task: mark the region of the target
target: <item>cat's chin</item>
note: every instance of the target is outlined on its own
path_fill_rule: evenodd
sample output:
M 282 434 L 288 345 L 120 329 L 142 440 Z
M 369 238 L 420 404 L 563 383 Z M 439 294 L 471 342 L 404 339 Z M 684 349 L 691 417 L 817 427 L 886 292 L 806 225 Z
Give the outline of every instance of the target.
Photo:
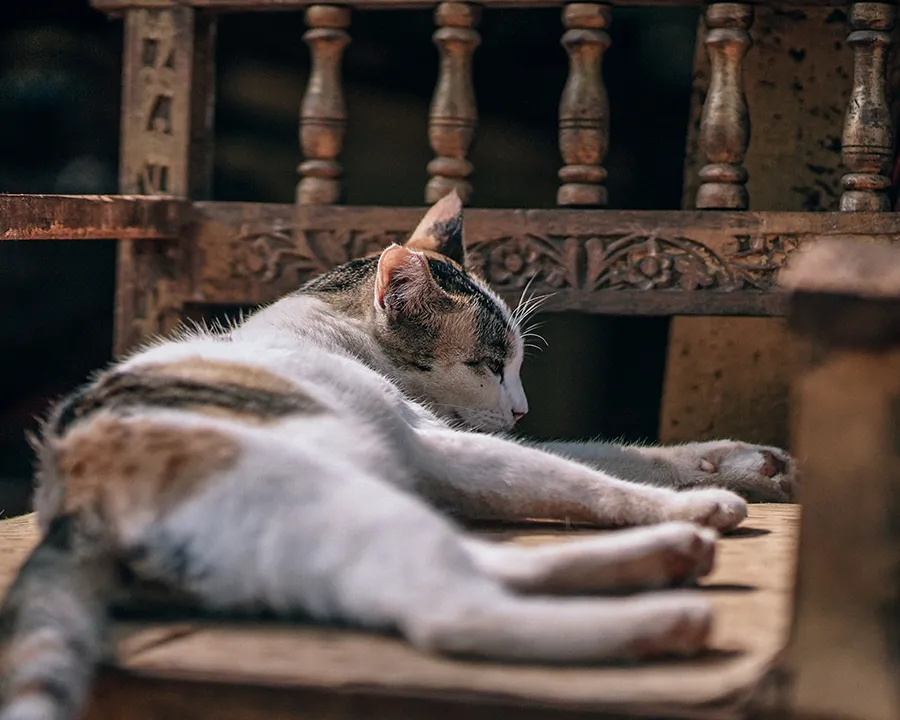
M 505 419 L 499 414 L 488 412 L 484 413 L 476 411 L 469 413 L 464 413 L 454 409 L 445 411 L 442 415 L 444 420 L 450 424 L 454 429 L 472 432 L 489 434 L 507 432 L 512 430 L 516 424 L 514 418 Z
M 511 431 L 515 425 L 514 421 L 474 419 L 468 423 L 465 419 L 461 419 L 461 425 L 460 429 L 487 434 L 502 433 Z

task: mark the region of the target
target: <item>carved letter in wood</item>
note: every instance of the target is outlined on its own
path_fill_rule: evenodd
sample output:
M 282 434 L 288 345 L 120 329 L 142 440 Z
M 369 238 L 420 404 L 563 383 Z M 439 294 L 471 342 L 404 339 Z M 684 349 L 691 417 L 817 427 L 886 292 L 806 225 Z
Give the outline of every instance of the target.
M 439 49 L 441 59 L 439 77 L 431 105 L 429 123 L 429 139 L 436 156 L 427 166 L 431 177 L 426 187 L 425 200 L 432 204 L 455 188 L 464 202 L 470 199 L 473 189 L 467 179 L 474 169 L 467 156 L 477 122 L 477 111 L 472 79 L 472 56 L 480 41 L 480 35 L 475 28 L 480 18 L 480 7 L 460 2 L 441 2 L 436 9 L 435 18 L 438 29 L 434 35 L 434 41 Z
M 201 198 L 208 194 L 211 163 L 215 18 L 184 6 L 155 9 L 126 10 L 123 69 L 122 123 L 119 188 L 123 194 L 165 195 Z M 118 355 L 153 336 L 171 330 L 180 322 L 182 305 L 188 292 L 185 286 L 189 275 L 185 248 L 175 241 L 121 240 L 118 247 L 115 348 Z
M 602 165 L 609 145 L 609 110 L 607 94 L 602 79 L 602 56 L 610 44 L 610 36 L 605 30 L 610 24 L 611 14 L 609 6 L 595 3 L 573 3 L 566 6 L 563 12 L 563 22 L 566 30 L 561 40 L 569 55 L 570 65 L 568 80 L 563 91 L 559 109 L 559 143 L 564 165 L 558 173 L 562 183 L 557 196 L 557 204 L 565 206 L 590 206 L 607 205 L 607 189 L 602 185 L 608 175 Z
M 702 209 L 747 209 L 749 200 L 746 189 L 747 173 L 742 163 L 749 144 L 750 132 L 749 116 L 743 89 L 742 70 L 743 58 L 752 42 L 748 30 L 754 20 L 753 6 L 743 3 L 716 3 L 707 8 L 705 18 L 707 29 L 705 42 L 710 61 L 710 83 L 701 118 L 700 143 L 708 162 L 700 171 L 701 184 L 697 192 L 696 207 Z
M 297 203 L 302 204 L 333 204 L 339 201 L 341 194 L 340 177 L 343 170 L 338 159 L 342 148 L 347 116 L 340 75 L 340 65 L 344 50 L 351 40 L 346 30 L 350 23 L 350 8 L 345 6 L 313 5 L 306 10 L 306 18 L 309 29 L 303 36 L 311 50 L 311 70 L 305 95 L 302 102 L 300 124 L 300 141 L 305 160 L 298 169 L 302 177 L 297 189 Z
M 887 54 L 896 13 L 894 6 L 886 3 L 854 3 L 850 16 L 851 31 L 847 40 L 854 52 L 854 68 L 853 87 L 845 119 L 843 134 L 843 163 L 849 171 L 842 179 L 844 190 L 841 199 L 841 210 L 846 212 L 885 211 L 889 210 L 889 202 L 885 191 L 890 184 L 888 168 L 893 158 L 893 133 L 890 113 L 885 94 L 885 79 Z

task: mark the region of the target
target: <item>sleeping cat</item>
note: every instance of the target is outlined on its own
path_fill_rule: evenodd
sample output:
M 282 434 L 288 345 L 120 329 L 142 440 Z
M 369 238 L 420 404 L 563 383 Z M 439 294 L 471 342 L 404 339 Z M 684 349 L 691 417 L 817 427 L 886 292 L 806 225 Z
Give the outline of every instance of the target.
M 790 500 L 794 464 L 782 451 L 725 441 L 668 448 L 556 443 L 537 448 L 502 437 L 529 409 L 519 376 L 524 347 L 518 317 L 479 279 L 464 270 L 461 203 L 454 193 L 431 208 L 407 243 L 337 268 L 232 328 L 189 333 L 151 346 L 105 372 L 58 406 L 41 431 L 36 505 L 43 539 L 21 570 L 0 612 L 3 652 L 0 720 L 69 720 L 78 716 L 103 649 L 103 629 L 109 605 L 142 588 L 154 587 L 213 611 L 269 611 L 398 632 L 421 650 L 488 658 L 553 662 L 596 661 L 698 652 L 708 639 L 712 614 L 706 599 L 681 591 L 610 599 L 559 597 L 683 584 L 711 571 L 716 533 L 736 527 L 746 516 L 745 501 L 722 486 L 762 500 Z M 552 546 L 530 548 L 493 544 L 465 533 L 453 519 L 569 519 L 611 527 L 654 525 Z

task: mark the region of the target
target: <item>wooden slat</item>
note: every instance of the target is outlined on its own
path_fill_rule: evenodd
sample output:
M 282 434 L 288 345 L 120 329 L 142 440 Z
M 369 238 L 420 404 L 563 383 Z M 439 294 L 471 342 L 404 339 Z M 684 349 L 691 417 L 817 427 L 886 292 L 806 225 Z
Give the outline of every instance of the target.
M 0 194 L 0 240 L 108 239 L 131 238 L 152 239 L 175 238 L 179 232 L 187 206 L 184 201 L 171 198 L 151 198 L 122 195 L 115 196 L 99 195 L 46 195 Z
M 503 296 L 515 303 L 531 276 L 537 275 L 529 291 L 552 295 L 545 307 L 549 310 L 623 314 L 782 315 L 786 309 L 784 293 L 773 286 L 774 277 L 788 255 L 802 242 L 821 236 L 858 236 L 900 240 L 900 215 L 822 213 L 558 210 L 472 210 L 466 212 L 465 230 L 471 265 L 485 275 Z M 296 289 L 304 281 L 350 259 L 378 250 L 391 242 L 403 242 L 424 212 L 418 208 L 331 207 L 233 203 L 196 203 L 195 208 L 194 282 L 190 302 L 217 304 L 253 304 L 270 302 Z
M 183 6 L 227 12 L 285 11 L 305 9 L 308 5 L 321 4 L 321 0 L 92 0 L 91 4 L 99 10 L 112 13 L 135 7 L 160 8 Z M 348 5 L 355 8 L 375 10 L 416 9 L 435 7 L 439 0 L 339 0 L 329 4 Z M 825 6 L 843 7 L 848 3 L 842 0 L 748 0 L 747 5 L 768 5 L 786 9 Z M 532 8 L 562 6 L 566 0 L 481 0 L 478 4 L 492 8 Z M 610 4 L 616 6 L 695 6 L 703 4 L 702 0 L 606 0 Z

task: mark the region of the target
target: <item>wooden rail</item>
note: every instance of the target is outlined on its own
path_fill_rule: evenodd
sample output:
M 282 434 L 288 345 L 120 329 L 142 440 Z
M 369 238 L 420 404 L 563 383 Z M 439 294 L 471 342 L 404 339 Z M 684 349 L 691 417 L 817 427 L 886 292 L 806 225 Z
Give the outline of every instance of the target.
M 465 233 L 471 268 L 485 277 L 514 305 L 530 280 L 530 292 L 549 295 L 547 310 L 624 314 L 782 315 L 786 310 L 785 295 L 777 286 L 777 276 L 789 255 L 802 244 L 830 237 L 861 237 L 900 242 L 900 213 L 832 213 L 558 210 L 471 210 L 466 212 Z M 193 202 L 167 197 L 104 196 L 0 195 L 0 217 L 10 218 L 0 235 L 3 240 L 132 238 L 144 256 L 159 252 L 171 266 L 162 270 L 177 276 L 177 281 L 156 285 L 157 315 L 151 318 L 156 325 L 179 321 L 183 303 L 253 305 L 270 302 L 296 289 L 303 282 L 344 262 L 404 240 L 419 221 L 422 208 L 403 208 L 214 202 Z
M 180 236 L 190 203 L 179 199 L 141 196 L 114 196 L 100 195 L 88 196 L 0 194 L 0 240 L 67 240 L 90 239 L 173 239 Z

